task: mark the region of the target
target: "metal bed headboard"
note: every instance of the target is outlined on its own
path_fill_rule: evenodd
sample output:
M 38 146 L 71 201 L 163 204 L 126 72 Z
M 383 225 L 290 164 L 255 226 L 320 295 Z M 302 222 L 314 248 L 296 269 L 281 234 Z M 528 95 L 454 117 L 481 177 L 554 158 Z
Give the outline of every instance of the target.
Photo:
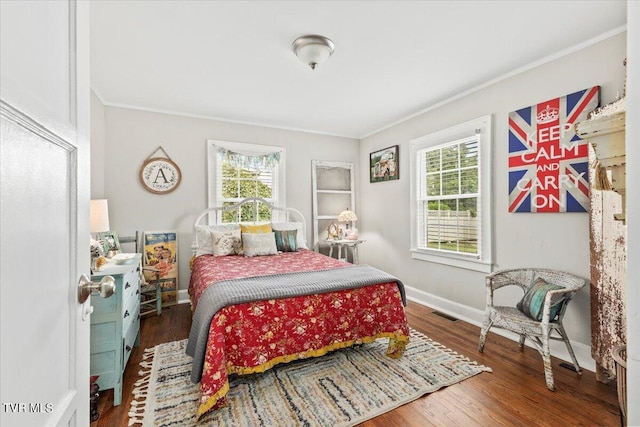
M 258 218 L 258 208 L 260 204 L 265 206 L 271 211 L 271 222 L 298 222 L 302 223 L 302 228 L 303 234 L 306 239 L 306 221 L 302 213 L 295 208 L 283 207 L 279 207 L 262 198 L 254 197 L 250 197 L 244 199 L 237 203 L 230 205 L 214 207 L 206 209 L 197 216 L 193 224 L 192 250 L 197 247 L 197 236 L 196 227 L 200 225 L 220 225 L 219 220 L 224 212 L 236 210 L 244 205 L 250 204 L 254 204 L 254 218 Z

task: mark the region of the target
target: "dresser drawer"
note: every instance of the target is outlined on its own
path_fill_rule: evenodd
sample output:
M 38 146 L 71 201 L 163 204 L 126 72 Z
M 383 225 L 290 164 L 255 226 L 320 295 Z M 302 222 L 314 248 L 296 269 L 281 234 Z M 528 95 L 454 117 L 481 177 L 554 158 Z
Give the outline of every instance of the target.
M 123 308 L 128 307 L 132 303 L 139 303 L 140 297 L 139 282 L 132 282 L 127 290 L 127 294 L 123 296 L 122 302 L 123 300 Z
M 133 304 L 130 308 L 124 311 L 123 315 L 122 330 L 122 335 L 123 337 L 127 335 L 130 329 L 134 324 L 139 326 L 140 314 L 140 308 L 139 304 Z
M 122 280 L 123 282 L 123 301 L 126 301 L 131 298 L 137 296 L 136 291 L 138 290 L 139 278 L 139 274 L 134 268 L 134 270 L 124 275 Z
M 123 371 L 126 367 L 127 363 L 135 343 L 138 337 L 140 327 L 139 312 L 139 308 L 135 315 L 133 321 L 125 331 L 123 343 L 123 365 L 122 363 Z

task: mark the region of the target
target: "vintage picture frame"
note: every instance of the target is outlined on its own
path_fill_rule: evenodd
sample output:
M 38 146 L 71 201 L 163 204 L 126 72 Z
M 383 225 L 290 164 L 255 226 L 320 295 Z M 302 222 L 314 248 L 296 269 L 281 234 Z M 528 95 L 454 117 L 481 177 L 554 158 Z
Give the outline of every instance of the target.
M 327 231 L 327 239 L 332 239 L 336 240 L 340 238 L 339 233 L 339 225 L 334 222 L 333 222 L 328 226 Z
M 146 267 L 152 267 L 159 272 L 159 279 L 162 291 L 162 302 L 163 306 L 176 304 L 178 300 L 178 236 L 177 231 L 169 230 L 171 231 L 144 231 L 142 239 L 143 265 Z M 143 272 L 146 281 L 151 282 L 156 281 L 156 272 L 151 270 L 145 269 Z
M 113 231 L 108 231 L 106 232 L 101 232 L 97 234 L 98 240 L 102 242 L 104 250 L 104 254 L 108 254 L 110 251 L 114 251 L 116 253 L 121 251 L 121 246 L 117 234 Z
M 370 153 L 370 183 L 374 183 L 379 182 L 395 180 L 399 180 L 399 145 L 395 145 Z

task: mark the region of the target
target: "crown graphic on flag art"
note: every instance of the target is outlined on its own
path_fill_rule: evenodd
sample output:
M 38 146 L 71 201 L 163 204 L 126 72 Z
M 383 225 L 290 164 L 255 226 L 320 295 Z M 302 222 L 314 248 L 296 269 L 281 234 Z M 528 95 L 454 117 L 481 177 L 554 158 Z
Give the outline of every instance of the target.
M 538 124 L 543 124 L 551 122 L 557 120 L 559 116 L 559 110 L 548 105 L 542 111 L 538 112 L 537 116 L 537 120 Z

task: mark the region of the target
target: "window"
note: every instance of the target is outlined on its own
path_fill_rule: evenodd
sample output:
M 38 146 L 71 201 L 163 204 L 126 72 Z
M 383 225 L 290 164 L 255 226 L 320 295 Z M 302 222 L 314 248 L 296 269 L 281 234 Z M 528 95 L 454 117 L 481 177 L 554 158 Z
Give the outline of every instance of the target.
M 411 141 L 411 189 L 412 257 L 485 272 L 491 271 L 492 254 L 491 229 L 490 161 L 491 157 L 491 115 L 415 139 Z
M 209 199 L 208 203 L 209 207 L 234 204 L 248 197 L 259 197 L 277 206 L 285 206 L 285 151 L 283 147 L 266 146 L 253 144 L 208 140 Z M 260 221 L 271 220 L 270 211 L 265 204 L 257 202 L 252 205 L 245 205 L 235 211 L 227 211 L 218 218 L 218 222 Z

